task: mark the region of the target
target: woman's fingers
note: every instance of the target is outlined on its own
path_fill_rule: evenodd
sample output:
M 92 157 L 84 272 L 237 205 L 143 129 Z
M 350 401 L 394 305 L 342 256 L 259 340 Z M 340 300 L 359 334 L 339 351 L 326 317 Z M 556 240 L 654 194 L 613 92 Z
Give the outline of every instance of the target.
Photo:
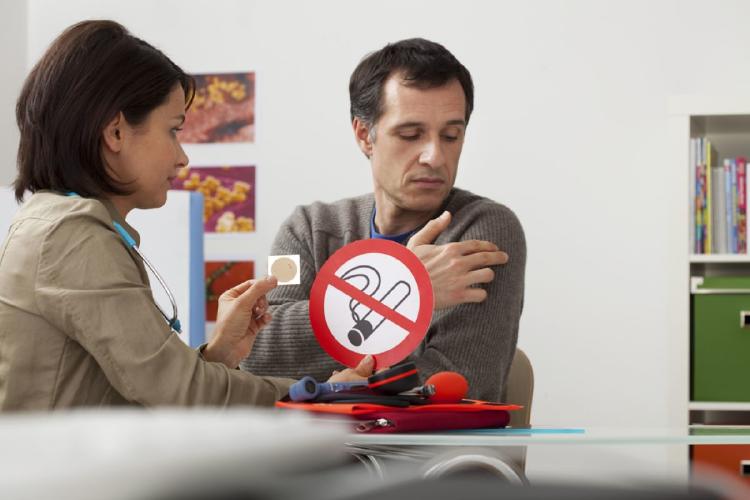
M 273 276 L 267 276 L 257 280 L 247 280 L 229 289 L 222 294 L 221 299 L 236 299 L 241 300 L 246 303 L 252 304 L 269 291 L 277 286 L 277 279 Z
M 225 299 L 228 298 L 236 298 L 247 290 L 254 284 L 255 284 L 256 280 L 247 280 L 227 290 L 221 294 L 221 298 Z
M 257 281 L 250 286 L 236 298 L 241 308 L 248 310 L 254 307 L 259 300 L 268 292 L 277 286 L 278 280 L 273 276 L 268 276 Z
M 261 329 L 262 329 L 266 326 L 271 322 L 272 316 L 270 313 L 266 312 L 258 316 L 253 317 L 248 325 L 246 335 L 257 335 Z
M 257 319 L 264 315 L 268 309 L 268 302 L 265 295 L 258 300 L 253 308 L 253 317 Z

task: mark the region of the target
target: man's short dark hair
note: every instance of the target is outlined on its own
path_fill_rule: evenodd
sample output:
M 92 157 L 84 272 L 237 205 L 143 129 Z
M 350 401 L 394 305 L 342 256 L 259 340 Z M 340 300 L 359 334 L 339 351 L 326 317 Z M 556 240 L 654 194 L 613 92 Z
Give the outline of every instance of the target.
M 361 61 L 352 74 L 349 82 L 351 120 L 358 118 L 370 127 L 374 125 L 383 113 L 382 94 L 384 85 L 388 78 L 395 73 L 402 73 L 404 85 L 426 88 L 439 87 L 456 78 L 461 85 L 465 96 L 465 120 L 467 124 L 473 109 L 473 83 L 469 72 L 443 45 L 420 38 L 413 38 L 386 45 L 380 50 L 369 54 Z
M 178 83 L 185 92 L 187 106 L 193 100 L 194 80 L 155 47 L 131 35 L 122 25 L 110 20 L 83 21 L 70 27 L 54 41 L 26 79 L 16 105 L 16 118 L 20 133 L 18 156 L 18 175 L 14 184 L 16 198 L 20 203 L 26 190 L 33 192 L 44 189 L 65 192 L 75 192 L 84 197 L 99 197 L 109 194 L 128 194 L 127 185 L 119 182 L 110 175 L 101 153 L 102 133 L 107 124 L 121 112 L 131 126 L 141 125 L 152 110 L 164 103 Z

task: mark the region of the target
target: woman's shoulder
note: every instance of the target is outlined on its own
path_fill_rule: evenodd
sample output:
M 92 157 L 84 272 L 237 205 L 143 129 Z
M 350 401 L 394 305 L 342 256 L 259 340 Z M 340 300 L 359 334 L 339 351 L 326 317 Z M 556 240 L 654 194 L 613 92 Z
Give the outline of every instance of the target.
M 111 217 L 105 205 L 99 200 L 65 196 L 53 193 L 39 192 L 27 198 L 13 221 L 4 245 L 5 253 L 3 263 L 19 268 L 36 269 L 37 276 L 49 278 L 52 283 L 69 278 L 74 281 L 80 278 L 92 279 L 112 273 L 115 262 L 127 263 L 132 260 L 127 249 L 114 229 Z M 138 281 L 138 270 L 133 266 L 133 279 Z
M 79 225 L 84 227 L 90 225 L 96 226 L 100 223 L 111 224 L 111 217 L 105 205 L 99 200 L 92 198 L 84 198 L 76 196 L 72 196 L 46 191 L 36 192 L 25 200 L 14 219 L 14 223 L 25 221 L 35 221 L 39 224 L 48 225 L 50 229 L 63 224 L 70 225 Z
M 13 220 L 11 232 L 20 240 L 28 240 L 29 245 L 35 241 L 53 252 L 70 252 L 73 248 L 77 253 L 98 252 L 97 247 L 101 248 L 103 242 L 113 239 L 116 241 L 117 236 L 112 225 L 112 219 L 105 205 L 97 199 L 63 195 L 51 192 L 38 192 L 27 198 Z

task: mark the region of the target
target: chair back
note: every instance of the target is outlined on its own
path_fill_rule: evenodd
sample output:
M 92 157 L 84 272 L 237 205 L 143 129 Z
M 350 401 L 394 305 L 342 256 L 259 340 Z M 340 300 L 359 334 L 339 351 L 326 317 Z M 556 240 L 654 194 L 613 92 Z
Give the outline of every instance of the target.
M 515 427 L 528 427 L 530 423 L 531 408 L 532 404 L 534 385 L 534 381 L 533 368 L 527 355 L 519 348 L 517 347 L 509 372 L 506 388 L 506 401 L 513 404 L 523 405 L 524 409 L 511 412 L 510 426 Z

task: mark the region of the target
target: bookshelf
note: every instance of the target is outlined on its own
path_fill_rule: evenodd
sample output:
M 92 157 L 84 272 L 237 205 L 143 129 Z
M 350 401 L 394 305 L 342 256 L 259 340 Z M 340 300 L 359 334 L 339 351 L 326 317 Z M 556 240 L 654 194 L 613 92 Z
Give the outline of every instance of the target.
M 724 254 L 691 254 L 689 258 L 691 264 L 720 264 L 743 263 L 750 264 L 750 255 L 744 254 L 740 255 Z
M 688 408 L 692 411 L 745 411 L 750 412 L 750 403 L 746 402 L 691 402 Z
M 740 96 L 683 96 L 670 99 L 671 144 L 674 149 L 675 168 L 681 168 L 684 181 L 683 218 L 686 222 L 685 239 L 685 258 L 680 259 L 684 271 L 682 282 L 684 286 L 679 309 L 684 313 L 673 333 L 672 342 L 677 356 L 684 355 L 686 361 L 672 364 L 680 368 L 680 380 L 672 400 L 677 411 L 684 411 L 688 424 L 695 425 L 750 424 L 750 388 L 747 397 L 723 400 L 720 396 L 701 399 L 698 380 L 706 373 L 705 364 L 701 364 L 704 358 L 707 334 L 709 343 L 713 334 L 711 321 L 697 321 L 695 314 L 704 314 L 707 309 L 696 306 L 693 293 L 701 278 L 707 281 L 730 277 L 746 278 L 750 283 L 750 253 L 714 253 L 696 253 L 695 232 L 695 174 L 691 175 L 691 161 L 695 154 L 690 139 L 701 137 L 706 138 L 715 150 L 714 165 L 722 166 L 725 158 L 750 158 L 750 97 Z M 735 295 L 735 301 L 750 311 L 750 292 L 746 297 Z M 721 301 L 732 294 L 714 295 L 713 301 Z M 697 340 L 696 328 L 700 330 L 702 342 Z M 747 351 L 747 364 L 750 370 L 750 350 Z M 731 292 L 734 287 L 724 286 L 724 292 Z M 715 329 L 727 328 L 717 321 Z M 720 330 L 716 335 L 725 335 Z M 686 398 L 686 403 L 682 403 L 681 398 Z M 746 331 L 750 339 L 750 328 Z

